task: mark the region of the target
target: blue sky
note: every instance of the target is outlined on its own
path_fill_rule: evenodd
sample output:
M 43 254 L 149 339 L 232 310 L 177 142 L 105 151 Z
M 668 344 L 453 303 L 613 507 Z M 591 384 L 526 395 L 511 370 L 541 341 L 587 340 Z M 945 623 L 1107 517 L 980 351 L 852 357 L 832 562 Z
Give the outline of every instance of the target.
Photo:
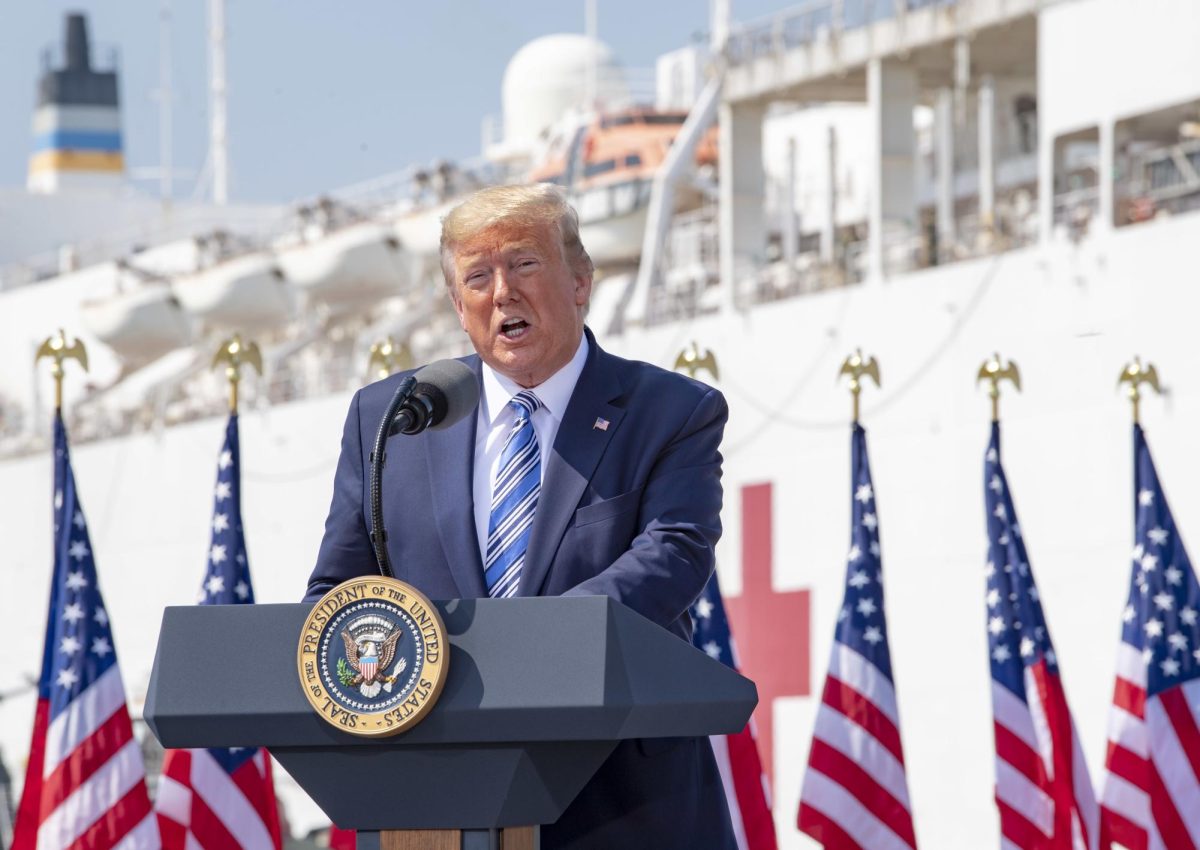
M 507 62 L 521 45 L 543 34 L 584 30 L 584 0 L 425 0 L 227 0 L 232 200 L 286 201 L 438 158 L 462 159 L 479 153 L 482 116 L 500 113 L 500 81 Z M 61 40 L 63 13 L 78 9 L 88 13 L 93 46 L 118 48 L 127 165 L 135 168 L 158 165 L 158 110 L 152 95 L 159 78 L 159 0 L 8 2 L 0 10 L 0 186 L 23 186 L 30 145 L 30 124 L 42 49 Z M 690 42 L 708 29 L 708 0 L 598 0 L 598 32 L 628 68 L 652 68 L 655 56 Z M 207 82 L 206 1 L 173 0 L 174 153 L 176 168 L 200 169 L 207 146 Z M 745 21 L 787 5 L 786 0 L 733 0 L 734 17 Z M 191 181 L 184 181 L 176 194 L 190 194 Z

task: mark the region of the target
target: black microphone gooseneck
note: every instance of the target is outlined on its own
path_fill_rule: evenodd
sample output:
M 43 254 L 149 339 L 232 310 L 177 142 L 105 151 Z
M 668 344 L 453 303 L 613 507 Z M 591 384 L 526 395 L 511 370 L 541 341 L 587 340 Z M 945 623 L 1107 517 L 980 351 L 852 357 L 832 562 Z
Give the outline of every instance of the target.
M 370 482 L 371 538 L 380 574 L 386 577 L 394 577 L 387 546 L 387 533 L 384 525 L 382 503 L 382 480 L 383 470 L 386 459 L 385 447 L 387 439 L 392 433 L 393 423 L 401 406 L 408 400 L 417 384 L 416 376 L 410 375 L 400 382 L 380 422 L 370 459 Z
M 463 363 L 455 360 L 441 360 L 424 367 L 400 382 L 380 422 L 370 459 L 370 498 L 371 540 L 381 576 L 394 577 L 387 545 L 388 536 L 384 525 L 382 499 L 382 479 L 386 456 L 385 448 L 387 440 L 396 434 L 415 435 L 427 430 L 440 430 L 450 427 L 475 409 L 480 396 L 477 375 Z

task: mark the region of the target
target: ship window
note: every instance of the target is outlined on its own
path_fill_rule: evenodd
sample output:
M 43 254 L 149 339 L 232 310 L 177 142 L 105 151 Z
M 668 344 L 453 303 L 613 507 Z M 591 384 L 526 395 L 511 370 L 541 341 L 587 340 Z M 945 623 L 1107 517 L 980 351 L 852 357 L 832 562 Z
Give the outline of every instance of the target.
M 1114 130 L 1114 219 L 1117 227 L 1151 220 L 1161 215 L 1178 215 L 1200 210 L 1200 100 L 1189 100 L 1154 111 L 1131 116 L 1116 123 Z
M 686 115 L 665 114 L 658 114 L 656 115 L 649 115 L 645 116 L 645 123 L 652 125 L 682 125 L 686 119 Z
M 609 159 L 604 161 L 586 164 L 583 172 L 585 177 L 591 177 L 606 173 L 615 170 L 618 162 L 614 159 Z
M 630 167 L 636 167 L 642 165 L 642 159 L 638 153 L 626 155 L 624 161 L 625 166 Z

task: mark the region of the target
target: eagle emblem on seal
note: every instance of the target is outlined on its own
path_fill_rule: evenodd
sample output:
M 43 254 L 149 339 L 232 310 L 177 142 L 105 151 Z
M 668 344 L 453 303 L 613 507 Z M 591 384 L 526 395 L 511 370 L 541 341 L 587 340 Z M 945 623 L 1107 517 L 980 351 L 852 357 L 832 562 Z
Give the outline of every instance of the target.
M 396 647 L 403 635 L 402 631 L 384 618 L 375 616 L 364 616 L 350 623 L 341 633 L 346 653 L 345 666 L 339 662 L 338 678 L 345 687 L 357 687 L 364 697 L 373 698 L 383 689 L 390 693 L 397 677 L 407 667 L 407 660 L 403 658 L 398 659 L 390 673 L 386 672 L 396 657 Z

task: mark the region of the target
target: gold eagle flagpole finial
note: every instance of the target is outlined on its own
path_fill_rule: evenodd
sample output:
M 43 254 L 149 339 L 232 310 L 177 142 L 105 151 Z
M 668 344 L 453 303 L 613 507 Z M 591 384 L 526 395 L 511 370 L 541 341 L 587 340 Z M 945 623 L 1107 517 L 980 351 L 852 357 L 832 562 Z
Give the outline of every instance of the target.
M 412 367 L 412 354 L 406 345 L 397 343 L 391 334 L 384 339 L 375 343 L 371 346 L 368 370 L 375 378 L 381 380 L 395 372 Z
M 1138 425 L 1140 413 L 1141 385 L 1145 384 L 1151 387 L 1158 395 L 1162 392 L 1156 368 L 1152 363 L 1143 364 L 1139 357 L 1135 356 L 1131 362 L 1124 366 L 1118 379 L 1118 389 L 1123 384 L 1128 384 L 1127 395 L 1131 402 L 1133 422 Z
M 62 403 L 62 391 L 65 361 L 71 359 L 77 360 L 85 372 L 89 369 L 86 349 L 82 341 L 77 339 L 68 344 L 64 331 L 60 328 L 56 335 L 47 338 L 39 347 L 35 356 L 35 364 L 45 357 L 52 358 L 51 375 L 55 382 L 55 411 L 61 413 Z
M 673 370 L 685 372 L 694 379 L 700 370 L 707 370 L 715 381 L 719 381 L 720 379 L 717 363 L 714 353 L 706 348 L 702 354 L 697 344 L 693 339 L 689 346 L 680 351 L 673 366 Z
M 222 342 L 212 361 L 212 369 L 223 366 L 230 386 L 229 395 L 229 407 L 231 415 L 238 413 L 239 396 L 240 368 L 243 364 L 252 366 L 261 377 L 263 371 L 261 354 L 257 344 L 253 341 L 243 342 L 239 334 L 236 334 Z
M 838 376 L 846 375 L 850 376 L 849 388 L 852 395 L 852 422 L 857 424 L 860 416 L 860 395 L 864 376 L 869 377 L 874 381 L 877 387 L 881 387 L 879 364 L 876 358 L 872 356 L 868 359 L 864 358 L 861 348 L 857 348 L 854 353 L 846 357 L 840 368 Z
M 982 364 L 977 374 L 977 385 L 984 380 L 990 381 L 988 393 L 992 403 L 992 422 L 999 422 L 999 415 L 1000 381 L 1009 380 L 1018 392 L 1022 392 L 1020 373 L 1016 363 L 1010 360 L 1005 364 L 1000 355 L 996 353 Z

